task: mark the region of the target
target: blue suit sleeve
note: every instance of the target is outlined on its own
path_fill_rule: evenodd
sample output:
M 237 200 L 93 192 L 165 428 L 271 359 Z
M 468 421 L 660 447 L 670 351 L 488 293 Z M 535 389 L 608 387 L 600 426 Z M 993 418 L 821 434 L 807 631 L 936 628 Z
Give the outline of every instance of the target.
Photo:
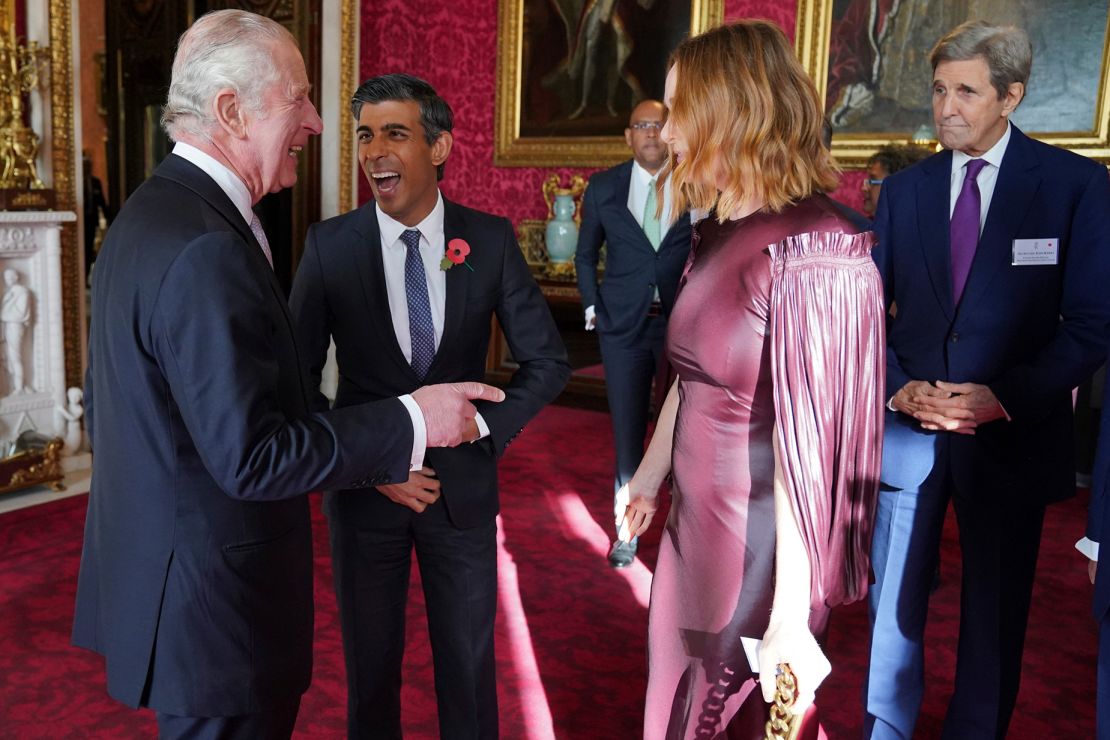
M 550 309 L 528 267 L 513 234 L 511 225 L 505 221 L 502 237 L 502 263 L 501 292 L 495 311 L 512 355 L 518 366 L 505 390 L 506 398 L 500 403 L 480 403 L 476 405 L 490 429 L 490 438 L 498 455 L 502 453 L 507 443 L 521 431 L 524 425 L 563 390 L 571 373 L 565 348 L 551 314 Z
M 891 222 L 889 185 L 880 191 L 873 227 L 878 242 L 872 253 L 882 280 L 884 299 L 885 319 L 889 336 L 891 317 L 891 308 L 897 290 L 894 283 L 893 254 L 897 246 L 894 236 L 896 232 Z M 894 348 L 888 343 L 886 349 L 886 386 L 884 403 L 888 402 L 903 387 L 912 380 L 902 368 Z
M 600 249 L 605 237 L 605 232 L 600 220 L 597 192 L 599 188 L 598 181 L 595 175 L 591 180 L 583 196 L 582 215 L 575 257 L 575 264 L 578 288 L 582 298 L 583 307 L 597 305 L 598 287 L 597 269 Z
M 316 237 L 315 225 L 308 230 L 304 253 L 299 264 L 292 288 L 289 301 L 299 348 L 308 373 L 311 386 L 310 392 L 313 410 L 324 411 L 329 408 L 329 401 L 320 389 L 323 368 L 327 360 L 327 352 L 330 343 L 332 320 Z

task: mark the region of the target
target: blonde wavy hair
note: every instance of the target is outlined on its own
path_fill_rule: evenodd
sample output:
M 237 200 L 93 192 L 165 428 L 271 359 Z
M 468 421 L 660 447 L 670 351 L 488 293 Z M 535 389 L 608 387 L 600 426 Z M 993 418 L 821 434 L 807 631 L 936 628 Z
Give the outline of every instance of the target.
M 816 88 L 803 69 L 780 27 L 766 20 L 742 20 L 723 25 L 681 42 L 672 55 L 669 63 L 676 68 L 677 80 L 669 115 L 670 123 L 684 136 L 689 153 L 677 166 L 669 154 L 668 167 L 672 172 L 673 212 L 680 213 L 688 208 L 715 210 L 722 223 L 746 201 L 762 202 L 764 210 L 775 212 L 816 192 L 833 191 L 838 181 L 838 168 L 822 140 L 823 113 Z M 723 173 L 724 187 L 718 191 L 719 176 L 703 176 L 716 168 Z

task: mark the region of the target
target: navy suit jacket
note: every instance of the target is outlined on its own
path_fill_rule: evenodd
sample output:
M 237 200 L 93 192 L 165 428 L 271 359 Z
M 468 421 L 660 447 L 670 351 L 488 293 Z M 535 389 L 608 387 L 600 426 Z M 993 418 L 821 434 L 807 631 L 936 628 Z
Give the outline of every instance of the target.
M 294 700 L 309 686 L 313 629 L 311 529 L 306 491 L 358 482 L 367 485 L 406 479 L 413 439 L 410 417 L 397 399 L 326 414 L 312 413 L 291 319 L 278 282 L 241 214 L 210 177 L 182 158 L 171 154 L 128 200 L 109 231 L 95 271 L 85 399 L 94 463 L 77 596 L 73 643 L 105 655 L 109 693 L 121 702 L 183 716 L 220 716 L 252 713 Z
M 1042 503 L 1065 498 L 1074 493 L 1071 390 L 1085 380 L 1105 357 L 1110 311 L 1110 184 L 1105 167 L 1078 155 L 1032 140 L 1013 127 L 960 306 L 953 306 L 949 247 L 951 152 L 947 150 L 885 179 L 873 227 L 880 241 L 873 253 L 884 281 L 887 304 L 897 306 L 888 326 L 887 399 L 911 380 L 969 382 L 988 385 L 1011 417 L 982 425 L 973 436 L 923 431 L 915 420 L 898 412 L 887 411 L 882 480 L 895 488 L 915 488 L 941 460 L 949 466 L 958 491 Z M 1014 239 L 1059 238 L 1059 257 L 1057 265 L 1017 266 L 1011 264 Z
M 571 374 L 566 352 L 546 302 L 528 268 L 508 220 L 461 206 L 444 199 L 444 243 L 456 238 L 465 239 L 472 249 L 465 260 L 473 269 L 457 264 L 446 272 L 445 324 L 441 341 L 425 379 L 420 381 L 398 345 L 388 303 L 378 223 L 373 202 L 310 227 L 290 298 L 290 303 L 314 388 L 318 388 L 330 338 L 334 337 L 340 377 L 335 408 L 409 393 L 426 384 L 484 380 L 492 317 L 496 315 L 518 368 L 505 390 L 506 398 L 501 403 L 477 402 L 491 435 L 477 443 L 427 451 L 426 463 L 436 471 L 451 522 L 460 529 L 487 523 L 499 512 L 496 460 L 534 415 L 561 392 Z M 344 515 L 381 523 L 409 515 L 412 511 L 382 495 L 341 494 L 337 505 Z M 314 399 L 318 408 L 326 407 L 327 399 L 317 391 Z
M 598 331 L 615 341 L 635 340 L 644 325 L 657 287 L 664 312 L 668 314 L 673 305 L 679 279 L 689 253 L 691 238 L 691 225 L 687 212 L 679 216 L 663 237 L 658 250 L 654 249 L 628 207 L 628 200 L 633 162 L 629 161 L 592 175 L 583 197 L 582 216 L 575 258 L 578 287 L 584 306 L 595 305 Z M 607 244 L 604 280 L 599 284 L 597 273 L 600 246 Z
M 1099 557 L 1100 565 L 1097 571 L 1094 595 L 1094 612 L 1096 619 L 1101 620 L 1110 609 L 1110 504 L 1110 425 L 1107 421 L 1107 413 L 1105 409 L 1102 418 L 1092 479 L 1091 498 L 1086 536 L 1100 545 Z

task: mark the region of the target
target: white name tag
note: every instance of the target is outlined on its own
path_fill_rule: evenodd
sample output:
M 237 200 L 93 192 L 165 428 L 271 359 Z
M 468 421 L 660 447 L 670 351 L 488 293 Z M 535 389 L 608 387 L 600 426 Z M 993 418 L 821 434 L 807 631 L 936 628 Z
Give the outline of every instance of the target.
M 1013 240 L 1012 257 L 1012 266 L 1058 265 L 1058 253 L 1059 243 L 1057 238 L 1042 238 L 1040 239 L 1017 239 Z

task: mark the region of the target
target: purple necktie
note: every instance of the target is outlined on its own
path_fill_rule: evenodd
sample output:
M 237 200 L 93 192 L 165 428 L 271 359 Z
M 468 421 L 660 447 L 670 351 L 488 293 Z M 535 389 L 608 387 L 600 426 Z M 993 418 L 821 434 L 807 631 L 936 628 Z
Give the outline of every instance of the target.
M 951 216 L 950 228 L 951 272 L 954 306 L 959 304 L 976 250 L 980 232 L 981 197 L 976 178 L 987 162 L 982 159 L 970 159 L 966 164 L 966 173 L 964 181 Z

